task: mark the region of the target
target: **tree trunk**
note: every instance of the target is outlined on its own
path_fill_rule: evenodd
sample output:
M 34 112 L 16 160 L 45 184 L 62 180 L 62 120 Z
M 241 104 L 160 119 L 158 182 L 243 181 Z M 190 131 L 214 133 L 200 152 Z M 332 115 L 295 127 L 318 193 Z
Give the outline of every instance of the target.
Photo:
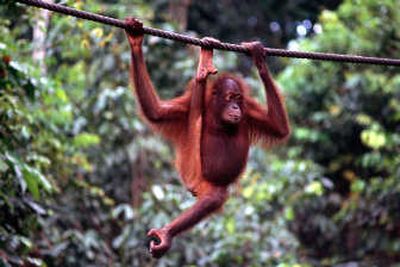
M 131 160 L 131 200 L 132 206 L 135 208 L 140 207 L 142 202 L 142 194 L 147 190 L 147 186 L 145 174 L 146 164 L 147 166 L 145 151 L 141 151 L 143 152 L 140 152 L 135 161 Z
M 37 14 L 36 22 L 33 28 L 33 52 L 32 56 L 34 61 L 36 61 L 39 65 L 42 75 L 45 75 L 47 72 L 47 68 L 45 63 L 46 53 L 46 43 L 47 31 L 50 19 L 50 11 L 44 9 L 40 9 Z M 51 0 L 47 0 L 47 2 L 52 2 Z

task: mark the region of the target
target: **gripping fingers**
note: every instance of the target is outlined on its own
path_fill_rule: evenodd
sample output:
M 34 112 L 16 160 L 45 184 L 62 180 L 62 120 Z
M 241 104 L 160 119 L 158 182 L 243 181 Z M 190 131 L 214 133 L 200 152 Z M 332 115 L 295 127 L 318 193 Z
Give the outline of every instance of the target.
M 253 60 L 255 64 L 259 70 L 265 68 L 265 57 L 267 54 L 265 48 L 261 42 L 255 41 L 257 42 L 245 42 L 241 44 L 248 49 Z
M 153 235 L 154 236 L 147 236 L 145 243 L 146 248 L 149 250 L 150 250 L 150 247 L 153 242 L 156 246 L 157 245 L 161 243 L 161 241 L 158 237 Z
M 198 80 L 202 80 L 206 79 L 208 75 L 212 75 L 217 73 L 218 72 L 217 68 L 213 65 L 213 49 L 209 47 L 214 43 L 220 43 L 220 41 L 216 39 L 210 37 L 206 37 L 201 40 L 206 42 L 209 46 L 207 47 L 203 47 L 201 48 L 199 65 L 196 77 Z
M 171 239 L 169 235 L 165 230 L 161 229 L 151 229 L 146 235 L 152 239 L 150 242 L 149 250 L 153 257 L 158 258 L 162 257 L 169 249 L 171 245 Z
M 132 48 L 140 48 L 142 44 L 144 36 L 143 35 L 143 26 L 142 22 L 134 18 L 130 17 L 129 17 L 125 19 L 126 26 L 125 31 L 129 42 Z
M 143 23 L 137 19 L 132 17 L 129 17 L 125 19 L 125 22 L 127 26 L 126 30 L 129 34 L 136 35 L 143 35 L 144 30 L 143 29 Z
M 260 42 L 258 41 L 254 41 L 256 42 L 244 42 L 240 44 L 242 45 L 250 50 L 251 55 L 254 57 L 265 57 L 267 53 L 266 52 L 264 45 Z

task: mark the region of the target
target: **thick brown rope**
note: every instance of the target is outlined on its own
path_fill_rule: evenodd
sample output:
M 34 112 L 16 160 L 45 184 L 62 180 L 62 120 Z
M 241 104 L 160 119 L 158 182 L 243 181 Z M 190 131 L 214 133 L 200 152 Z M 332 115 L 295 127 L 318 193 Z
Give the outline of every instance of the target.
M 348 55 L 328 53 L 310 52 L 292 51 L 281 49 L 265 48 L 267 56 L 275 56 L 297 58 L 305 58 L 315 60 L 333 61 L 355 63 L 400 66 L 400 59 L 383 58 L 352 55 Z M 76 9 L 58 4 L 47 2 L 40 0 L 15 0 L 28 5 L 46 9 L 56 12 L 80 18 L 114 26 L 125 29 L 128 27 L 124 21 L 117 19 Z M 162 30 L 145 26 L 143 29 L 145 34 L 156 36 L 181 42 L 198 46 L 216 49 L 243 53 L 247 54 L 249 53 L 248 49 L 240 45 L 228 43 L 220 43 L 204 41 L 198 38 L 188 36 L 169 31 Z

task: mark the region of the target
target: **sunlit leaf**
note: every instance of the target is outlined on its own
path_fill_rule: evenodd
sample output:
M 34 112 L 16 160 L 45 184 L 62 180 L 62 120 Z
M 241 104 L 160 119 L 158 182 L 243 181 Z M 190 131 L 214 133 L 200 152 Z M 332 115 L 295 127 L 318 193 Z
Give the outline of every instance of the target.
M 101 140 L 99 136 L 95 134 L 87 133 L 82 133 L 76 136 L 75 136 L 73 141 L 76 146 L 84 148 L 95 145 L 99 144 Z
M 28 189 L 36 200 L 38 200 L 40 196 L 39 189 L 40 187 L 44 189 L 46 191 L 50 193 L 52 189 L 52 185 L 50 183 L 44 176 L 40 171 L 35 168 L 29 166 L 25 164 L 24 163 L 22 173 L 23 171 L 24 178 L 27 184 Z
M 254 192 L 254 187 L 252 186 L 248 186 L 244 188 L 242 192 L 243 196 L 246 198 L 250 198 Z
M 55 95 L 61 102 L 66 103 L 68 100 L 68 98 L 65 91 L 59 88 L 55 91 Z
M 369 125 L 373 122 L 372 121 L 371 117 L 365 114 L 359 114 L 356 116 L 356 120 L 359 124 L 368 126 Z
M 23 176 L 25 181 L 27 185 L 27 188 L 32 195 L 35 200 L 39 200 L 40 196 L 38 181 L 36 176 L 31 172 L 28 169 L 24 168 L 23 172 Z
M 289 206 L 285 208 L 284 213 L 285 218 L 289 221 L 292 221 L 293 220 L 295 215 L 294 212 L 293 208 L 290 206 Z
M 380 132 L 372 130 L 365 130 L 361 132 L 361 139 L 363 143 L 373 149 L 378 149 L 386 145 L 386 138 L 384 134 Z
M 94 29 L 93 28 L 92 33 L 95 37 L 100 38 L 104 35 L 103 29 L 99 27 L 98 27 Z
M 230 234 L 234 234 L 235 232 L 236 227 L 235 226 L 235 220 L 232 218 L 230 218 L 226 221 L 225 226 L 225 227 L 228 233 Z
M 359 193 L 363 191 L 366 185 L 364 181 L 359 179 L 357 180 L 353 182 L 352 181 L 351 187 L 351 191 L 355 193 Z
M 85 40 L 84 38 L 81 42 L 81 47 L 84 49 L 90 49 L 90 42 L 89 40 L 85 38 Z
M 322 195 L 323 193 L 323 187 L 320 181 L 314 181 L 312 182 L 306 186 L 305 191 L 306 193 L 318 195 Z

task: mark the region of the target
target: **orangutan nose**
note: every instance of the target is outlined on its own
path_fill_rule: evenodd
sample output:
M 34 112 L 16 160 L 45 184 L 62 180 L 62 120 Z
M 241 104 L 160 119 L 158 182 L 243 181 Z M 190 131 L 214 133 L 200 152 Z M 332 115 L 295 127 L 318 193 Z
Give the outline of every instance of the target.
M 237 110 L 239 110 L 240 109 L 238 104 L 233 104 L 232 107 L 232 109 Z

